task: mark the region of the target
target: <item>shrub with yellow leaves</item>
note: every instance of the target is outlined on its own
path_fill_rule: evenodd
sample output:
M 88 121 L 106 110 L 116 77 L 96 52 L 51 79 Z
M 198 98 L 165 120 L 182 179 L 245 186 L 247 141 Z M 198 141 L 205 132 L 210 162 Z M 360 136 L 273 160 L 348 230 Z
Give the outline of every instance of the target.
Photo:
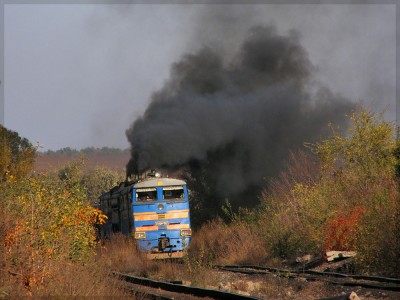
M 92 254 L 96 240 L 96 225 L 104 223 L 106 218 L 101 211 L 87 204 L 85 190 L 76 185 L 72 185 L 65 181 L 43 176 L 37 176 L 3 184 L 1 192 L 3 199 L 0 209 L 3 215 L 13 216 L 2 237 L 5 249 L 5 266 L 8 272 L 20 280 L 29 291 L 34 287 L 43 285 L 55 275 L 57 271 L 53 266 L 57 260 L 65 260 L 73 262 L 84 262 Z

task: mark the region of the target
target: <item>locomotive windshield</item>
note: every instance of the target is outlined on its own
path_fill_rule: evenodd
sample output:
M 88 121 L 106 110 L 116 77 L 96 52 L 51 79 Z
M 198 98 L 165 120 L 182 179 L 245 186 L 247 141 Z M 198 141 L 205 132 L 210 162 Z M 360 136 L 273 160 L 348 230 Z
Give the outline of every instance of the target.
M 155 188 L 143 188 L 141 189 L 137 189 L 136 194 L 136 199 L 139 201 L 152 201 L 157 200 L 157 189 Z
M 166 200 L 172 200 L 181 199 L 184 197 L 184 193 L 183 186 L 169 186 L 163 188 L 163 199 Z

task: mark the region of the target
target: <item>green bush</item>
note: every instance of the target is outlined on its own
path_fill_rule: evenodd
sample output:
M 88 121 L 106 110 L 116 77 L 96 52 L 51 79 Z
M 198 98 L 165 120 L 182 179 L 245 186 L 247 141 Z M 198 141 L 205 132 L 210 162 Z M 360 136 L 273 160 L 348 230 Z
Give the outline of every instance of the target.
M 86 156 L 80 156 L 79 158 L 68 163 L 58 171 L 57 177 L 71 185 L 86 192 L 86 197 L 91 205 L 97 205 L 99 200 L 100 195 L 117 185 L 125 179 L 123 174 L 113 171 L 103 167 L 95 167 L 95 169 L 84 172 L 86 160 Z

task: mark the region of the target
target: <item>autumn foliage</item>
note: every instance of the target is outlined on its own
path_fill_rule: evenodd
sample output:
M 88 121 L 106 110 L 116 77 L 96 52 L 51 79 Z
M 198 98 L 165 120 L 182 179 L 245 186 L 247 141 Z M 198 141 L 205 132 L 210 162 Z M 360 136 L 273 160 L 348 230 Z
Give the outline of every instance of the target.
M 361 219 L 366 209 L 365 207 L 361 207 L 352 209 L 347 213 L 341 213 L 334 217 L 330 219 L 326 222 L 325 235 L 326 235 L 324 247 L 326 251 L 333 250 L 346 251 L 355 250 L 356 246 L 355 236 L 358 232 L 360 224 Z
M 87 198 L 86 188 L 73 176 L 63 178 L 56 173 L 41 175 L 31 173 L 34 154 L 34 149 L 26 139 L 20 138 L 18 134 L 1 127 L 0 134 L 0 156 L 4 159 L 1 166 L 0 195 L 0 295 L 24 295 L 39 295 L 50 284 L 64 279 L 59 267 L 63 265 L 77 266 L 88 263 L 95 252 L 97 243 L 96 238 L 96 226 L 105 222 L 106 216 L 99 210 L 91 206 Z
M 398 275 L 400 263 L 400 246 L 399 231 L 400 227 L 399 160 L 399 144 L 395 137 L 396 131 L 395 125 L 386 121 L 379 115 L 361 108 L 348 117 L 350 125 L 346 132 L 341 132 L 332 127 L 332 136 L 313 145 L 307 145 L 310 150 L 307 160 L 302 153 L 292 155 L 287 168 L 278 179 L 271 181 L 269 189 L 264 191 L 258 215 L 259 228 L 264 228 L 266 243 L 272 255 L 288 258 L 298 255 L 310 253 L 322 255 L 324 250 L 357 250 L 356 263 L 360 271 L 375 272 Z
M 8 272 L 16 277 L 29 291 L 51 279 L 58 272 L 51 266 L 58 260 L 83 261 L 89 257 L 96 242 L 96 234 L 94 225 L 103 223 L 106 217 L 98 210 L 87 204 L 84 192 L 77 187 L 70 187 L 66 181 L 50 179 L 42 176 L 37 176 L 9 183 L 3 188 L 2 214 L 12 216 L 11 224 L 7 224 L 7 230 L 4 234 L 5 259 Z

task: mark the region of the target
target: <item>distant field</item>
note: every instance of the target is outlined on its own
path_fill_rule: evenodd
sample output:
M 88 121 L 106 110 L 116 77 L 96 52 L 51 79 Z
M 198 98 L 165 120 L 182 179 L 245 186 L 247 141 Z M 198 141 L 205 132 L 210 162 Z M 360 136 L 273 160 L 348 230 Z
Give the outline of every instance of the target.
M 85 155 L 86 159 L 86 169 L 89 170 L 93 169 L 98 166 L 99 167 L 105 167 L 113 170 L 119 172 L 125 172 L 125 167 L 130 158 L 130 154 L 127 151 L 119 153 L 113 154 L 89 154 Z M 45 172 L 60 168 L 62 166 L 71 161 L 79 158 L 81 156 L 79 154 L 71 155 L 48 155 L 44 153 L 38 153 L 36 158 L 35 165 L 35 172 Z

